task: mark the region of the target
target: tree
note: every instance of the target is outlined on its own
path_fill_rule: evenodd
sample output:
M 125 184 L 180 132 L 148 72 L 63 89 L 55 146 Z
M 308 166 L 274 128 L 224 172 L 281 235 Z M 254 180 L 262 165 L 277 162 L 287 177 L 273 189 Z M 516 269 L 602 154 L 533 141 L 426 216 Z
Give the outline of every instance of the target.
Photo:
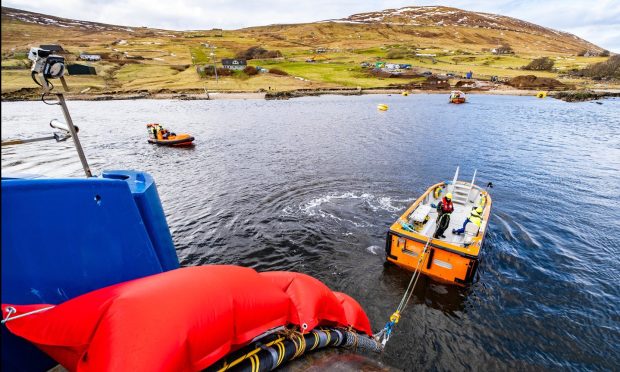
M 244 59 L 249 60 L 254 59 L 277 58 L 282 56 L 281 52 L 277 50 L 270 51 L 258 46 L 254 46 L 247 49 L 248 50 L 241 51 L 236 54 L 236 59 Z
M 544 71 L 548 71 L 552 70 L 554 63 L 555 62 L 548 57 L 542 57 L 533 60 L 527 65 L 523 67 L 523 69 L 528 70 Z
M 579 71 L 575 72 L 575 75 L 580 76 L 584 76 L 589 77 L 595 79 L 620 79 L 620 55 L 615 55 L 606 60 L 606 61 L 593 64 Z

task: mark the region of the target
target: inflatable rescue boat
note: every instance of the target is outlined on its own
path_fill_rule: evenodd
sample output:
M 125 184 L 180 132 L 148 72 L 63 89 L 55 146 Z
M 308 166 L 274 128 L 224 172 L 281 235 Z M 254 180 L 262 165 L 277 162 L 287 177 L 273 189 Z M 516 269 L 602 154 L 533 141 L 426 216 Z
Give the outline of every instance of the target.
M 147 125 L 147 130 L 149 135 L 148 142 L 154 144 L 168 146 L 192 146 L 194 139 L 194 137 L 188 134 L 180 134 L 172 133 L 167 130 L 157 123 L 151 123 Z
M 466 98 L 465 93 L 464 93 L 461 91 L 452 91 L 449 98 L 449 103 L 459 104 L 464 103 L 466 102 Z
M 471 182 L 458 181 L 458 167 L 454 179 L 450 181 L 438 183 L 432 186 L 412 204 L 390 228 L 387 234 L 386 249 L 386 260 L 410 271 L 418 271 L 437 280 L 462 286 L 472 282 L 476 272 L 491 210 L 492 201 L 488 189 L 492 184 L 487 184 L 487 190 L 475 185 L 475 174 Z M 434 238 L 439 223 L 437 206 L 448 194 L 452 194 L 452 203 L 453 209 L 442 237 Z M 457 232 L 475 209 L 480 211 L 480 226 L 472 222 L 466 225 L 463 233 Z

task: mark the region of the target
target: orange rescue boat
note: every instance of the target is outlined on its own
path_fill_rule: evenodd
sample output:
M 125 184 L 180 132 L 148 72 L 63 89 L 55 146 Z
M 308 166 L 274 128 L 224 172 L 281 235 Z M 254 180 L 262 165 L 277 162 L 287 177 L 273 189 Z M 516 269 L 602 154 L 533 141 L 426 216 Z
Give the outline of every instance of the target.
M 189 146 L 193 145 L 194 137 L 188 134 L 179 134 L 173 133 L 164 128 L 160 124 L 156 123 L 151 123 L 146 125 L 149 135 L 148 142 L 153 144 L 171 146 Z
M 388 231 L 386 245 L 387 261 L 411 271 L 418 269 L 421 273 L 440 281 L 463 286 L 473 281 L 479 262 L 481 249 L 487 228 L 492 202 L 489 192 L 474 184 L 476 172 L 471 182 L 457 181 L 459 169 L 457 168 L 453 181 L 441 182 L 432 186 L 409 207 Z M 447 228 L 442 238 L 432 238 L 437 228 L 437 205 L 447 193 L 453 193 L 452 202 L 454 208 Z M 463 234 L 457 234 L 452 230 L 461 228 L 471 211 L 478 208 L 482 208 L 480 227 L 472 222 L 468 223 Z M 492 187 L 490 182 L 486 188 Z

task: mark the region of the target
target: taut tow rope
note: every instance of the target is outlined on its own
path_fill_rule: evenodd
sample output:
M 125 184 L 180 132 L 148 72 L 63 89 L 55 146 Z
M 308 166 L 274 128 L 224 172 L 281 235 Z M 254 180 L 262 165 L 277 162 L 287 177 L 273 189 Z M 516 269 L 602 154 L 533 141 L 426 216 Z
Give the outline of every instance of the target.
M 381 331 L 377 332 L 374 337 L 376 341 L 381 343 L 381 344 L 384 349 L 391 336 L 394 327 L 399 321 L 403 311 L 404 311 L 413 293 L 421 273 L 420 267 L 426 256 L 427 249 L 433 239 L 434 233 L 427 241 L 421 253 L 418 258 L 418 262 L 415 270 L 410 280 L 406 290 L 395 312 L 391 315 L 389 320 Z M 439 224 L 436 229 L 435 234 L 439 226 Z

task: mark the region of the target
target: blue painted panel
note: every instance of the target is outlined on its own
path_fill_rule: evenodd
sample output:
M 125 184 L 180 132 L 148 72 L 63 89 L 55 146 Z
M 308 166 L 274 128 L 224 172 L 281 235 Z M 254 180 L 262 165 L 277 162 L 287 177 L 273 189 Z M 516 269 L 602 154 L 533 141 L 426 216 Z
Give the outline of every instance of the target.
M 24 304 L 41 303 L 57 304 L 84 293 L 113 284 L 161 272 L 163 263 L 166 269 L 178 267 L 178 262 L 154 182 L 150 176 L 135 172 L 111 172 L 108 177 L 83 179 L 2 179 L 2 303 Z M 2 368 L 9 370 L 45 370 L 55 364 L 31 345 L 9 334 L 2 329 Z
M 62 180 L 41 179 L 37 180 L 2 180 L 2 301 L 21 304 L 36 303 L 60 303 L 83 293 L 109 285 L 163 271 L 161 267 L 127 183 L 120 180 L 98 179 L 68 179 Z
M 103 172 L 102 177 L 108 179 L 125 179 L 129 186 L 150 238 L 163 270 L 166 271 L 179 268 L 179 262 L 162 206 L 153 178 L 149 174 L 140 172 L 124 170 L 112 170 Z

